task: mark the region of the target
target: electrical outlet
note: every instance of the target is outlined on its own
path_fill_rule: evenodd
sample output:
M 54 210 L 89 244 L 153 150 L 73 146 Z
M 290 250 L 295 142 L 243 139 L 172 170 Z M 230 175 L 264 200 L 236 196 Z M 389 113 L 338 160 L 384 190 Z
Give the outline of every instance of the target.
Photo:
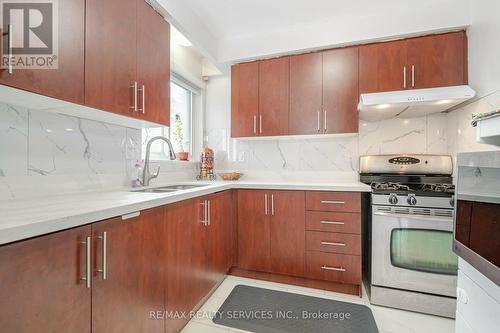
M 245 162 L 246 158 L 246 155 L 244 151 L 240 152 L 238 154 L 238 162 L 242 163 Z

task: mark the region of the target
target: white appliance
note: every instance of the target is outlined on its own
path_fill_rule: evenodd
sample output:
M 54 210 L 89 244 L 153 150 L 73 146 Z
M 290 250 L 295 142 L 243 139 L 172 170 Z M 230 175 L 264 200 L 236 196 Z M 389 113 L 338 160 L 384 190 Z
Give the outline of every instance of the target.
M 461 86 L 456 86 L 436 88 L 407 90 L 377 93 L 361 94 L 358 109 L 362 120 L 373 122 L 396 117 L 407 118 L 414 118 L 445 111 L 474 97 L 476 93 L 473 89 L 466 85 Z
M 460 256 L 457 293 L 456 333 L 486 333 L 498 331 L 500 326 L 500 152 L 494 151 L 487 152 L 460 153 L 457 158 L 458 168 L 458 176 L 456 196 L 456 202 L 457 212 L 455 217 L 454 240 L 453 249 Z

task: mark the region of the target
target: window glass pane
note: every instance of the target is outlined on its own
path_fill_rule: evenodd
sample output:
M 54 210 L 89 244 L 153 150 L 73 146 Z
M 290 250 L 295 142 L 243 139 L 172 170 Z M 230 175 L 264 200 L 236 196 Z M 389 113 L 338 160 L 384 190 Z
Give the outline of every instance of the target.
M 191 140 L 191 92 L 188 90 L 172 82 L 171 83 L 171 110 L 170 133 L 170 137 L 175 151 L 177 152 L 181 151 L 190 152 Z
M 457 275 L 458 263 L 458 259 L 452 250 L 452 233 L 444 231 L 416 229 L 394 229 L 391 234 L 391 261 L 393 266 L 419 271 L 453 275 Z

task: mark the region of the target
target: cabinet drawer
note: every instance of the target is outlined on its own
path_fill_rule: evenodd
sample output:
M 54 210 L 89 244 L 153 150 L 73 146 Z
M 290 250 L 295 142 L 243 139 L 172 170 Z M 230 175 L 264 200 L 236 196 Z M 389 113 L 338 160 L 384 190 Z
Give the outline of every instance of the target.
M 335 253 L 342 254 L 359 255 L 361 254 L 360 243 L 360 235 L 346 234 L 333 233 L 312 231 L 308 231 L 306 235 L 306 249 L 309 251 L 318 251 Z
M 327 212 L 316 211 L 306 211 L 306 230 L 331 232 L 355 234 L 360 234 L 361 229 L 360 214 L 356 213 Z
M 360 213 L 361 209 L 361 197 L 360 193 L 354 192 L 311 192 L 306 192 L 306 209 L 314 211 L 346 212 Z
M 307 273 L 308 277 L 315 279 L 326 280 L 337 282 L 353 284 L 361 284 L 361 257 L 359 256 L 308 251 L 307 251 L 306 258 Z

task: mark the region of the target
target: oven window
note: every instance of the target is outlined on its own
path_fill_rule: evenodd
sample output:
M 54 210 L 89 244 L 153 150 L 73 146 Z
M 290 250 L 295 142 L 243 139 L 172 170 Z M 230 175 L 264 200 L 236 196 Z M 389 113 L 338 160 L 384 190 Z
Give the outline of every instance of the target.
M 456 275 L 458 267 L 458 259 L 452 250 L 452 246 L 453 236 L 451 232 L 434 230 L 416 229 L 393 229 L 391 233 L 391 242 L 390 246 L 391 252 L 391 262 L 393 266 L 417 271 L 451 275 Z

